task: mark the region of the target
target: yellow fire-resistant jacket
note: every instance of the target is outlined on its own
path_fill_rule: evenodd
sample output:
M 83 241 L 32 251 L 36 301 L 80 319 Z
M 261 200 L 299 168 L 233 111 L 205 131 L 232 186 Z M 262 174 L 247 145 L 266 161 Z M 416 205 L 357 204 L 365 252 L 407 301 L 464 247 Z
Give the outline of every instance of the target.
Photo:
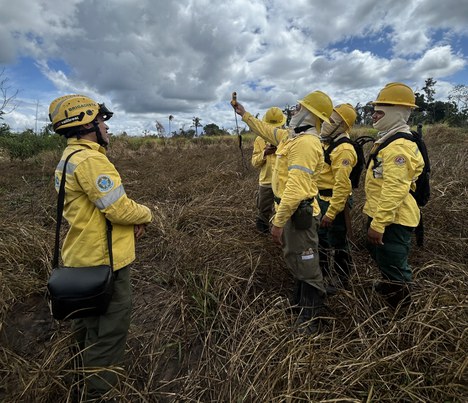
M 73 267 L 102 265 L 109 264 L 109 257 L 107 245 L 105 216 L 113 224 L 112 239 L 114 266 L 114 270 L 118 270 L 132 262 L 135 258 L 134 225 L 149 223 L 152 219 L 151 211 L 145 206 L 139 204 L 128 198 L 122 185 L 120 176 L 116 169 L 106 156 L 105 149 L 95 142 L 70 138 L 55 172 L 55 186 L 58 191 L 66 157 L 72 152 L 78 149 L 82 150 L 71 157 L 67 165 L 67 171 L 64 210 L 63 214 L 70 226 L 62 247 L 62 257 L 64 265 Z
M 380 233 L 384 233 L 386 227 L 392 223 L 413 227 L 418 225 L 420 217 L 420 211 L 415 200 L 409 191 L 415 188 L 414 183 L 423 170 L 424 160 L 415 142 L 402 138 L 394 141 L 380 151 L 377 156 L 378 165 L 376 168 L 372 160 L 366 173 L 365 186 L 366 200 L 363 212 L 373 219 L 370 227 Z M 373 148 L 377 148 L 377 142 Z
M 321 170 L 323 165 L 323 152 L 318 135 L 304 133 L 295 137 L 289 135 L 289 130 L 276 128 L 253 117 L 250 113 L 246 112 L 243 117 L 243 121 L 249 125 L 250 129 L 270 143 L 278 147 L 276 153 L 276 160 L 272 174 L 272 188 L 275 196 L 281 198 L 281 204 L 275 204 L 276 213 L 272 222 L 276 227 L 283 227 L 303 200 L 314 198 L 313 205 L 313 214 L 316 216 L 320 214 L 320 209 L 316 198 L 318 191 L 316 183 L 318 174 Z
M 319 190 L 331 189 L 333 193 L 331 197 L 321 195 L 320 198 L 330 202 L 330 204 L 325 215 L 334 221 L 337 214 L 343 211 L 346 202 L 352 191 L 352 185 L 349 176 L 353 168 L 357 162 L 357 155 L 352 145 L 348 143 L 343 143 L 334 148 L 330 154 L 331 165 L 325 164 L 318 178 L 317 183 Z M 336 141 L 343 137 L 349 137 L 348 133 L 344 133 L 333 140 Z M 328 145 L 323 145 L 325 150 L 328 148 Z
M 259 178 L 259 185 L 267 187 L 271 187 L 272 177 L 272 170 L 276 160 L 275 154 L 264 156 L 264 150 L 268 143 L 261 137 L 257 136 L 254 142 L 253 151 L 251 162 L 253 167 L 260 169 Z

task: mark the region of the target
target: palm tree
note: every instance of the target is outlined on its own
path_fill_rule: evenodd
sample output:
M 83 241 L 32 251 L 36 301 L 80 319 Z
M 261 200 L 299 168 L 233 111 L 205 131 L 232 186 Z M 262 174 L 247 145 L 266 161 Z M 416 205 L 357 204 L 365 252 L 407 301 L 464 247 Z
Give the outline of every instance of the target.
M 169 136 L 171 136 L 171 122 L 174 118 L 174 116 L 173 115 L 169 115 Z
M 192 122 L 193 120 L 193 125 L 195 128 L 195 132 L 197 138 L 198 136 L 198 127 L 201 127 L 200 120 L 201 122 L 201 119 L 197 117 L 193 117 Z

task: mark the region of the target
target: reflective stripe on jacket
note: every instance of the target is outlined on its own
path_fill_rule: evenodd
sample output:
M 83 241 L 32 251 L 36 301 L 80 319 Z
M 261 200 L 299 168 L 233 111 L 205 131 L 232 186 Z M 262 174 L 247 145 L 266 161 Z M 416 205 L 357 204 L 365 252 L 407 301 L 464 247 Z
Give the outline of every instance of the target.
M 414 183 L 424 168 L 424 161 L 415 142 L 405 139 L 397 139 L 381 150 L 377 156 L 378 165 L 374 167 L 374 162 L 370 163 L 366 173 L 365 184 L 366 201 L 363 212 L 372 218 L 371 228 L 380 233 L 384 233 L 386 227 L 391 224 L 399 224 L 411 227 L 417 227 L 420 217 L 420 211 L 414 198 L 409 192 L 411 187 L 415 187 Z
M 113 248 L 114 270 L 118 270 L 132 262 L 135 258 L 134 225 L 149 223 L 152 218 L 151 211 L 145 206 L 138 204 L 127 197 L 118 172 L 105 155 L 105 149 L 95 142 L 70 138 L 55 172 L 55 184 L 57 191 L 61 178 L 65 159 L 69 154 L 78 149 L 83 150 L 71 157 L 67 165 L 67 172 L 64 210 L 63 214 L 70 226 L 61 250 L 64 265 L 73 267 L 109 264 L 109 258 L 107 244 L 105 216 L 113 224 L 112 239 Z
M 259 179 L 259 184 L 265 186 L 271 187 L 272 179 L 272 170 L 275 163 L 276 158 L 275 154 L 271 154 L 264 157 L 264 150 L 267 144 L 263 138 L 259 136 L 257 136 L 254 142 L 253 148 L 253 152 L 251 162 L 253 167 L 260 168 Z
M 313 205 L 313 213 L 315 217 L 321 213 L 316 197 L 318 192 L 316 181 L 324 163 L 323 152 L 318 135 L 305 132 L 294 137 L 289 135 L 289 130 L 276 128 L 253 117 L 250 113 L 246 112 L 243 117 L 243 121 L 257 134 L 273 145 L 277 146 L 276 159 L 272 174 L 272 188 L 275 196 L 281 199 L 281 203 L 276 206 L 276 213 L 272 222 L 276 227 L 283 227 L 303 200 L 314 198 Z
M 353 146 L 348 143 L 343 143 L 335 147 L 330 154 L 331 165 L 325 164 L 318 178 L 317 184 L 319 190 L 328 189 L 332 189 L 332 197 L 320 196 L 320 198 L 330 202 L 330 204 L 325 215 L 334 221 L 337 214 L 344 210 L 346 202 L 352 191 L 352 185 L 349 177 L 351 172 L 357 161 L 357 156 Z M 336 140 L 342 137 L 350 137 L 345 133 L 342 135 L 338 136 Z M 329 146 L 324 146 L 325 150 Z

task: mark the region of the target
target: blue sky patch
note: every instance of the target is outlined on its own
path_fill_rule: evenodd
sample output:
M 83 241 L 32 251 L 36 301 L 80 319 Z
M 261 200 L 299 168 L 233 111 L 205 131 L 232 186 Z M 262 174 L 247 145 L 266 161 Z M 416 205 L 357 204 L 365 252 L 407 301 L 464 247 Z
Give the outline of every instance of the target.
M 391 58 L 393 53 L 392 48 L 393 45 L 390 40 L 391 38 L 392 28 L 387 28 L 376 34 L 368 34 L 362 37 L 355 36 L 347 38 L 341 41 L 335 42 L 328 47 L 328 49 L 337 49 L 349 52 L 353 50 L 359 50 L 363 52 L 369 52 L 383 58 Z

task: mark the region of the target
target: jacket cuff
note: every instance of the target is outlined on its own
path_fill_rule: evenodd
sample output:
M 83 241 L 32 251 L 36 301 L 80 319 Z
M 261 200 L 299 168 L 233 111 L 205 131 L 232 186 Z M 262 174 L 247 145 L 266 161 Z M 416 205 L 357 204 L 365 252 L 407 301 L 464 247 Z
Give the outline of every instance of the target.
M 326 215 L 329 219 L 334 220 L 335 220 L 336 216 L 336 214 L 330 214 L 329 210 L 329 208 L 325 214 L 325 217 Z
M 385 226 L 377 222 L 373 219 L 370 225 L 370 229 L 371 228 L 377 232 L 382 233 L 382 235 L 385 231 Z
M 285 226 L 287 221 L 286 222 L 282 222 L 282 220 L 277 220 L 277 217 L 276 214 L 272 221 L 272 224 L 277 227 L 282 228 Z

